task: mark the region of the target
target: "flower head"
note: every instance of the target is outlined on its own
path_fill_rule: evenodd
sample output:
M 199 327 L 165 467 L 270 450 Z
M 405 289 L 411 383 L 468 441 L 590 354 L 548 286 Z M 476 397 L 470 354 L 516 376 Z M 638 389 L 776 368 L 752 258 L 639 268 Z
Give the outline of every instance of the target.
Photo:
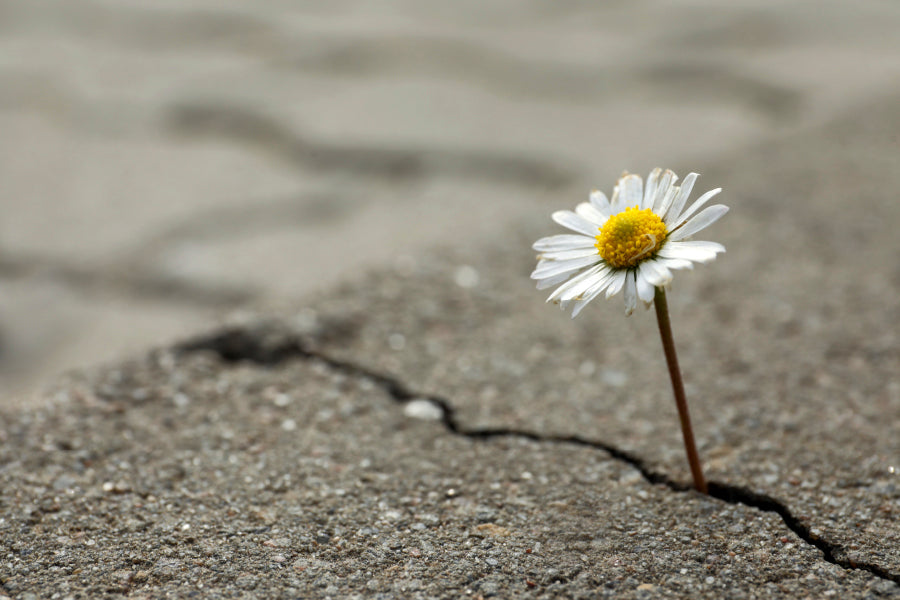
M 600 191 L 591 192 L 590 201 L 579 204 L 574 211 L 557 211 L 552 216 L 554 221 L 577 233 L 551 236 L 540 239 L 532 247 L 539 252 L 537 267 L 530 276 L 538 282 L 538 290 L 562 284 L 547 298 L 564 308 L 573 305 L 573 318 L 592 300 L 604 291 L 607 299 L 623 290 L 627 315 L 632 313 L 639 299 L 648 307 L 652 304 L 655 288 L 667 286 L 672 281 L 672 270 L 692 268 L 694 263 L 708 263 L 726 249 L 721 244 L 707 241 L 690 241 L 690 237 L 716 221 L 729 210 L 725 205 L 715 205 L 699 210 L 722 189 L 720 188 L 705 193 L 685 210 L 684 208 L 698 174 L 690 173 L 678 187 L 677 177 L 672 171 L 656 168 L 649 174 L 645 188 L 641 176 L 625 173 L 620 177 L 614 189 L 611 201 Z

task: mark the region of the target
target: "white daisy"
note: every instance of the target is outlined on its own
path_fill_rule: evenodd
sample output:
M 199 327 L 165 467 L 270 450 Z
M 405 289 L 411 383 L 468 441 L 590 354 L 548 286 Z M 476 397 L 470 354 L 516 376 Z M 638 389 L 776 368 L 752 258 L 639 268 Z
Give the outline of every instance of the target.
M 671 171 L 657 168 L 648 176 L 646 189 L 640 176 L 624 173 L 617 182 L 611 201 L 600 191 L 591 192 L 590 201 L 579 204 L 574 211 L 557 211 L 552 216 L 554 221 L 577 233 L 545 237 L 534 243 L 533 248 L 539 252 L 537 266 L 530 278 L 537 280 L 538 290 L 562 284 L 547 298 L 564 308 L 573 305 L 572 318 L 603 291 L 608 298 L 623 290 L 627 315 L 632 313 L 639 299 L 649 308 L 653 301 L 656 287 L 665 287 L 672 281 L 672 270 L 694 267 L 693 263 L 709 263 L 726 250 L 721 244 L 708 241 L 689 241 L 690 237 L 716 221 L 728 211 L 728 206 L 715 205 L 699 210 L 722 190 L 719 188 L 705 193 L 685 210 L 684 207 L 699 174 L 691 173 L 676 187 L 677 176 Z

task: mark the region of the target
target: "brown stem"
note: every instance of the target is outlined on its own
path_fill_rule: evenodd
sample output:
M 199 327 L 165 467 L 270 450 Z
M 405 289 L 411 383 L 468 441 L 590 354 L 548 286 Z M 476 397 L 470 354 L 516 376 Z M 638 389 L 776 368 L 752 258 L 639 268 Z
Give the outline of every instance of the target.
M 672 383 L 675 399 L 679 414 L 687 456 L 693 478 L 695 489 L 704 494 L 708 494 L 707 485 L 702 470 L 695 442 L 682 379 L 678 363 L 668 312 L 665 291 L 662 287 L 656 287 L 654 303 L 663 347 Z

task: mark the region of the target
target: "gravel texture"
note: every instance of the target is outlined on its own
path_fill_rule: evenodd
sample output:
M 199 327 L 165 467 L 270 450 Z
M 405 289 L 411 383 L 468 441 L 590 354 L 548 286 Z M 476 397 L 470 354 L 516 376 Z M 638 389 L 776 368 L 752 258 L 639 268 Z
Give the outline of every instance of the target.
M 516 438 L 480 439 L 452 433 L 434 419 L 410 418 L 380 380 L 342 370 L 313 357 L 288 359 L 273 367 L 223 361 L 215 354 L 160 351 L 147 358 L 67 381 L 43 408 L 4 416 L 0 583 L 9 598 L 164 597 L 252 598 L 259 597 L 338 598 L 634 597 L 879 597 L 897 593 L 895 586 L 866 572 L 847 570 L 821 560 L 819 552 L 794 536 L 776 515 L 649 483 L 633 467 L 594 448 Z

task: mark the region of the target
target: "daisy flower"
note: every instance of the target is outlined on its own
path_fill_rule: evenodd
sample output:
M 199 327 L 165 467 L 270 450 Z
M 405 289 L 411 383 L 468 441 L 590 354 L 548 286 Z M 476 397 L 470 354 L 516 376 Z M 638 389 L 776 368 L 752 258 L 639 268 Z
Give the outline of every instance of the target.
M 559 303 L 564 310 L 571 303 L 573 318 L 593 299 L 605 291 L 607 299 L 623 290 L 626 313 L 631 315 L 639 299 L 647 308 L 654 304 L 664 352 L 672 383 L 688 460 L 696 491 L 706 494 L 708 490 L 696 445 L 670 323 L 665 289 L 672 279 L 672 271 L 711 261 L 726 248 L 720 244 L 707 241 L 690 241 L 690 237 L 721 218 L 729 210 L 725 205 L 703 206 L 720 192 L 720 188 L 708 192 L 684 209 L 698 175 L 691 172 L 680 186 L 676 185 L 677 176 L 671 171 L 656 168 L 649 174 L 645 188 L 640 176 L 624 173 L 615 186 L 611 202 L 602 192 L 593 191 L 588 202 L 580 203 L 574 211 L 558 211 L 552 215 L 553 220 L 576 233 L 544 237 L 532 246 L 539 252 L 537 267 L 531 275 L 541 289 L 559 285 L 547 300 Z
M 649 174 L 645 187 L 640 176 L 625 172 L 619 179 L 610 200 L 600 191 L 591 192 L 590 201 L 579 204 L 574 211 L 557 211 L 552 216 L 554 221 L 576 233 L 545 237 L 534 243 L 533 248 L 539 252 L 537 267 L 530 276 L 537 281 L 538 290 L 561 284 L 547 299 L 566 309 L 571 303 L 573 319 L 592 300 L 605 291 L 607 299 L 623 290 L 626 313 L 631 315 L 639 300 L 648 308 L 653 303 L 656 288 L 663 288 L 671 282 L 673 270 L 692 268 L 694 263 L 711 263 L 725 248 L 721 244 L 708 241 L 693 241 L 688 238 L 717 221 L 729 208 L 720 204 L 700 209 L 720 191 L 721 187 L 705 193 L 684 210 L 698 174 L 688 174 L 681 185 L 676 185 L 677 177 L 672 171 L 656 168 Z

